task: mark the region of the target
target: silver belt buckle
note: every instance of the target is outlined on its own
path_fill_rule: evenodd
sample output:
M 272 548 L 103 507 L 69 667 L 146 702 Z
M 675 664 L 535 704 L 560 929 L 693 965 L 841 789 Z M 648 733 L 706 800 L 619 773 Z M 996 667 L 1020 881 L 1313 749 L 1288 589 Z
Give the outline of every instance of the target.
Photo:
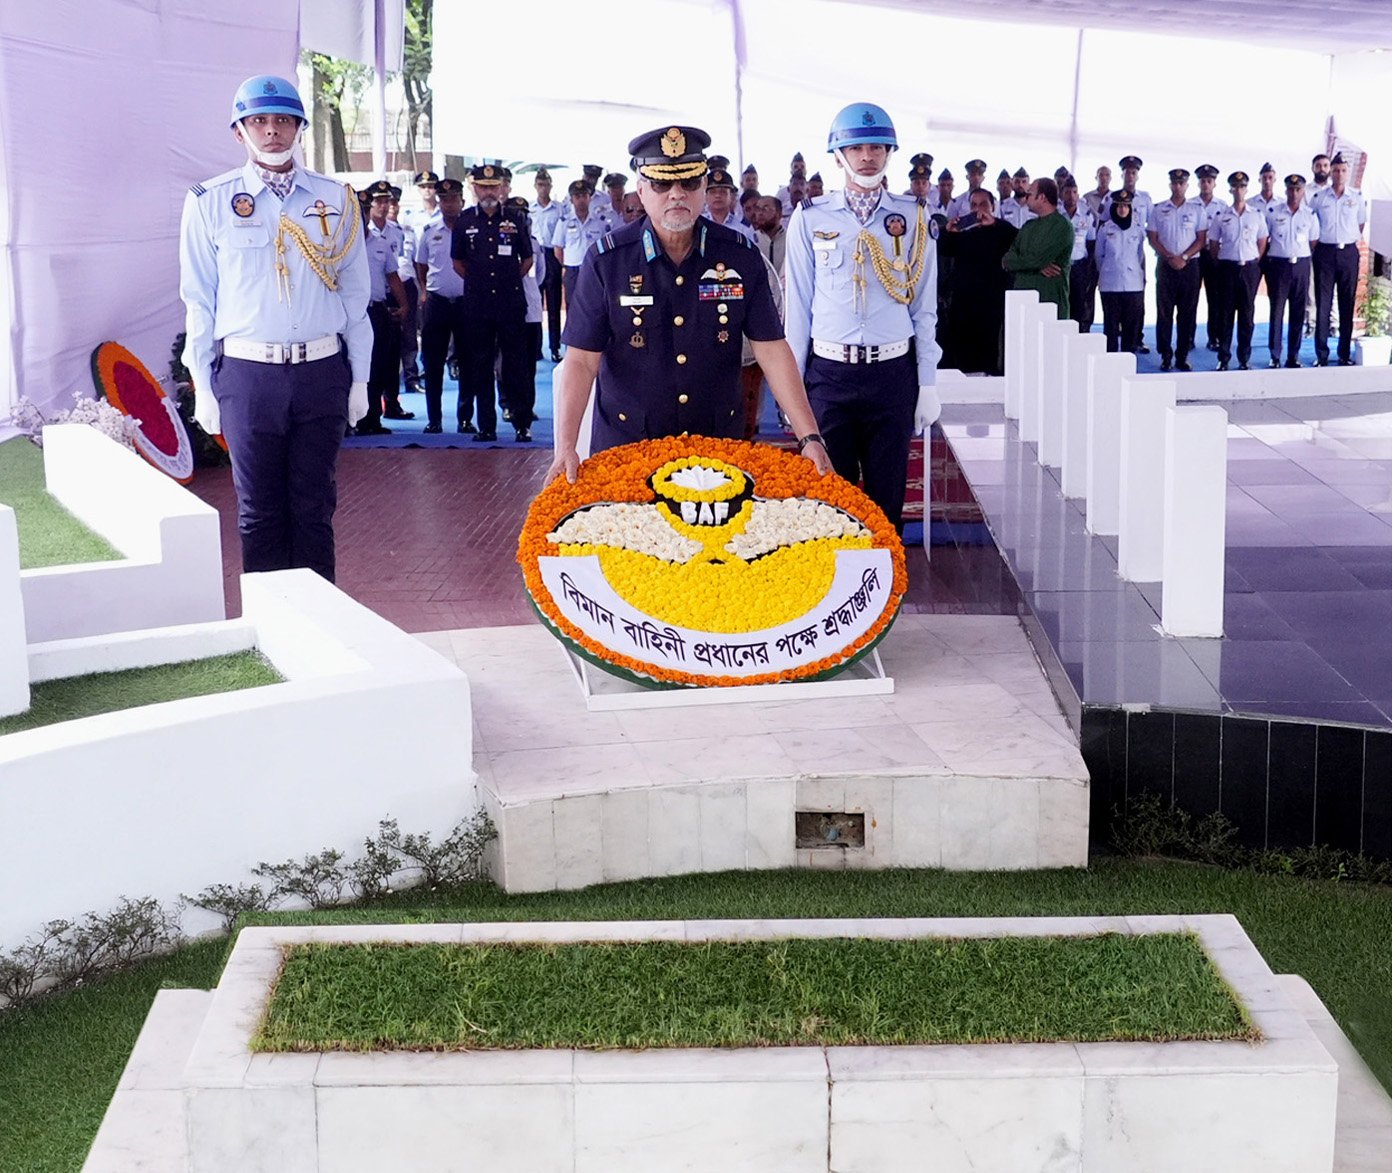
M 279 350 L 278 344 L 265 343 L 264 346 L 264 354 L 265 352 L 264 362 L 269 363 L 275 363 L 280 361 L 277 351 Z

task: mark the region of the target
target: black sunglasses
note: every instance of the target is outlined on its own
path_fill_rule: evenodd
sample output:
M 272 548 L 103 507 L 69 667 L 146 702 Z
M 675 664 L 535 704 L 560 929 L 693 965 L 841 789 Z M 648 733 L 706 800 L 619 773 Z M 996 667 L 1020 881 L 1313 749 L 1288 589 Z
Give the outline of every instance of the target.
M 646 177 L 646 181 L 655 192 L 661 194 L 667 193 L 676 182 L 685 192 L 696 192 L 702 187 L 705 177 L 700 175 L 680 180 L 657 180 Z

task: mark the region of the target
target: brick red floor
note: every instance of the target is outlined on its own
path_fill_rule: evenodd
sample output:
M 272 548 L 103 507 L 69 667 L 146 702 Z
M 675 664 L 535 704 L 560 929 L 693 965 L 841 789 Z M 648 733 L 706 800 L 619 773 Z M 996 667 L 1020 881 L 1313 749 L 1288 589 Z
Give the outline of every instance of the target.
M 514 558 L 517 536 L 532 497 L 538 492 L 552 455 L 549 450 L 344 449 L 339 459 L 339 506 L 336 516 L 338 585 L 356 599 L 409 632 L 519 624 L 534 620 Z M 1014 614 L 1019 596 L 1010 574 L 994 546 L 935 547 L 929 566 L 919 546 L 907 549 L 910 586 L 904 605 L 908 611 L 934 613 Z M 221 512 L 227 614 L 241 614 L 238 578 L 242 567 L 230 470 L 201 469 L 191 488 Z

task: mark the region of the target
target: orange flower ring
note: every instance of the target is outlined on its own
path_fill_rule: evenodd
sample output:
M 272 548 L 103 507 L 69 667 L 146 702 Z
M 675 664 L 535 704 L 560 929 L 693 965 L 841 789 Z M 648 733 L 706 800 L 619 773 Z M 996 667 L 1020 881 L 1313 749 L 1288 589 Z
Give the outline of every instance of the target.
M 907 586 L 904 548 L 893 526 L 865 493 L 834 473 L 821 478 L 811 462 L 783 449 L 738 441 L 686 435 L 645 441 L 606 450 L 582 462 L 575 485 L 559 476 L 534 499 L 521 532 L 517 555 L 530 601 L 545 626 L 575 653 L 613 674 L 652 687 L 736 686 L 820 679 L 841 671 L 873 648 L 892 626 Z
M 122 413 L 139 421 L 139 428 L 133 440 L 137 450 L 147 461 L 180 483 L 187 484 L 194 478 L 193 448 L 172 400 L 141 362 L 129 350 L 110 340 L 99 345 L 92 354 L 91 369 L 98 393 Z

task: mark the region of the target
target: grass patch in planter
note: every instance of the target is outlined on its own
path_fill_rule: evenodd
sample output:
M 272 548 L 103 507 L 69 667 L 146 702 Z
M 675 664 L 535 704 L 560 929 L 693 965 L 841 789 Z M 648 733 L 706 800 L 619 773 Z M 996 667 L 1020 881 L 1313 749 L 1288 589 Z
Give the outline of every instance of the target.
M 0 443 L 0 503 L 15 509 L 19 540 L 21 569 L 121 560 L 123 555 L 74 516 L 46 490 L 43 451 L 22 436 Z
M 283 678 L 259 652 L 248 651 L 178 663 L 44 681 L 31 686 L 31 707 L 24 712 L 0 719 L 0 735 L 95 715 L 174 700 L 229 692 L 283 682 Z
M 1024 1042 L 1255 1039 L 1258 1034 L 1192 934 L 891 940 L 795 939 L 750 942 L 433 945 L 314 944 L 291 947 L 253 1048 L 262 1051 L 328 1051 L 895 1045 Z

